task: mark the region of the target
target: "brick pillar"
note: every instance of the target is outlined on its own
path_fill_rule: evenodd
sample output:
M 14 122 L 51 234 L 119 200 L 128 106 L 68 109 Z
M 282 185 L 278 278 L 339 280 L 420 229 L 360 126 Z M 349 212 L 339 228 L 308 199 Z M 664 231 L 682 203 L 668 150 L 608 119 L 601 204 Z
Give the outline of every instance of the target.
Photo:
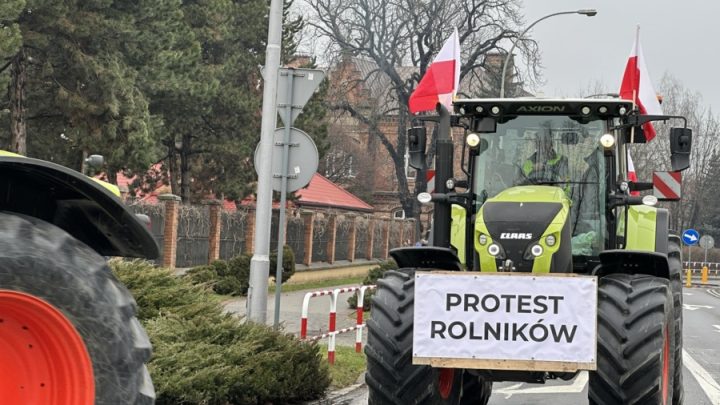
M 385 260 L 389 257 L 389 245 L 390 227 L 392 222 L 386 219 L 382 220 L 386 225 L 382 230 L 382 249 L 381 258 Z
M 331 264 L 335 262 L 336 241 L 337 231 L 337 218 L 335 214 L 330 214 L 328 220 L 329 237 L 327 244 L 327 262 Z
M 250 253 L 250 254 L 254 253 L 254 234 L 255 230 L 256 210 L 254 207 L 248 209 L 245 221 L 244 234 L 245 241 L 244 252 Z
M 309 266 L 312 262 L 313 248 L 313 244 L 314 224 L 315 216 L 314 212 L 304 212 L 302 213 L 304 224 L 304 257 L 302 263 Z
M 178 212 L 181 199 L 180 197 L 172 194 L 163 194 L 158 197 L 165 205 L 164 232 L 164 239 L 162 265 L 169 268 L 175 268 L 176 261 L 177 247 Z
M 219 259 L 220 255 L 220 248 L 221 226 L 220 220 L 221 218 L 221 202 L 217 200 L 211 200 L 206 202 L 209 207 L 209 221 L 210 219 L 208 241 L 209 245 L 208 258 L 208 262 L 210 263 Z
M 375 225 L 375 221 L 372 217 L 368 219 L 367 247 L 366 245 L 366 258 L 369 260 L 373 258 L 374 231 Z
M 405 242 L 404 237 L 405 225 L 407 221 L 403 219 L 399 221 L 398 222 L 400 226 L 399 233 L 399 247 L 402 247 L 407 245 Z
M 356 225 L 357 219 L 354 215 L 346 217 L 350 220 L 349 238 L 348 249 L 348 261 L 353 262 L 355 259 L 356 237 Z
M 418 226 L 415 219 L 411 219 L 410 221 L 412 226 L 411 231 L 411 233 L 412 237 L 411 242 L 413 245 L 418 241 L 417 228 Z

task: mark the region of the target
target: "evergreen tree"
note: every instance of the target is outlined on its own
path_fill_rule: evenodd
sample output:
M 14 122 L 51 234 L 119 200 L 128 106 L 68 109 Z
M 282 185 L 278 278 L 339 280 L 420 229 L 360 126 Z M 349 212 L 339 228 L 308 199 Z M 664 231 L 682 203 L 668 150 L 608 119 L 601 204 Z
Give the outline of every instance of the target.
M 125 3 L 105 0 L 27 0 L 27 6 L 17 22 L 22 34 L 21 46 L 13 57 L 9 95 L 10 100 L 12 149 L 80 169 L 84 158 L 89 153 L 99 153 L 105 155 L 109 174 L 124 166 L 138 167 L 147 166 L 152 156 L 152 132 L 147 100 L 137 86 L 137 72 L 129 66 L 120 50 L 129 37 L 135 19 L 120 7 Z M 31 133 L 25 150 L 25 133 Z

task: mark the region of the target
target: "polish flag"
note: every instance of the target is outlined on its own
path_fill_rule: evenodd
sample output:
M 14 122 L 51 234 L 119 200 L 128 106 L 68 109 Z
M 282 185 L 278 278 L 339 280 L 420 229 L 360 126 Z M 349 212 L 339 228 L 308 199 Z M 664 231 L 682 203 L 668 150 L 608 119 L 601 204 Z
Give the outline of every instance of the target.
M 638 27 L 635 41 L 629 57 L 623 77 L 620 92 L 620 98 L 633 101 L 638 107 L 641 114 L 654 115 L 662 114 L 662 110 L 655 91 L 651 82 L 639 38 L 639 27 Z M 651 123 L 646 123 L 643 127 L 646 141 L 651 140 L 657 135 Z
M 627 156 L 628 178 L 629 181 L 636 183 L 638 182 L 638 178 L 635 169 L 629 150 L 628 149 Z M 629 194 L 636 196 L 640 195 L 640 191 L 633 191 Z
M 441 103 L 450 111 L 453 99 L 458 90 L 460 71 L 460 51 L 459 36 L 456 28 L 452 35 L 445 43 L 436 57 L 428 68 L 415 90 L 411 95 L 409 99 L 409 111 L 412 113 L 435 110 L 437 103 Z

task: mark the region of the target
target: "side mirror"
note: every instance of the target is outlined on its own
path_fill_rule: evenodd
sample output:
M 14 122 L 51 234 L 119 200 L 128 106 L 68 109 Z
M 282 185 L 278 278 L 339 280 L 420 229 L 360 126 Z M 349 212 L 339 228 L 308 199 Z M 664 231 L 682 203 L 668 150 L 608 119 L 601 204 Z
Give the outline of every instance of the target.
M 407 130 L 408 142 L 409 165 L 414 168 L 420 170 L 425 167 L 425 161 L 426 145 L 427 133 L 425 127 L 413 127 Z
M 692 130 L 688 128 L 671 128 L 670 133 L 671 166 L 673 171 L 681 171 L 687 169 L 690 164 L 690 154 L 692 142 Z

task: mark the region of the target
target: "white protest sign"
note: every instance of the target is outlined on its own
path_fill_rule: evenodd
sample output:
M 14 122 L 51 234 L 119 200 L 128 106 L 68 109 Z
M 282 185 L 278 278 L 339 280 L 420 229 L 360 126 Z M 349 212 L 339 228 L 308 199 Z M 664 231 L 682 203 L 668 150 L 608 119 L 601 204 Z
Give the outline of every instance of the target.
M 413 343 L 413 360 L 414 364 L 457 365 L 461 364 L 466 368 L 482 368 L 490 366 L 508 369 L 538 369 L 552 365 L 547 371 L 575 369 L 595 369 L 596 347 L 597 277 L 569 275 L 537 275 L 526 273 L 417 272 L 415 276 L 415 297 Z M 462 363 L 444 361 L 438 364 L 427 359 L 460 359 Z M 554 363 L 566 365 L 554 367 Z

